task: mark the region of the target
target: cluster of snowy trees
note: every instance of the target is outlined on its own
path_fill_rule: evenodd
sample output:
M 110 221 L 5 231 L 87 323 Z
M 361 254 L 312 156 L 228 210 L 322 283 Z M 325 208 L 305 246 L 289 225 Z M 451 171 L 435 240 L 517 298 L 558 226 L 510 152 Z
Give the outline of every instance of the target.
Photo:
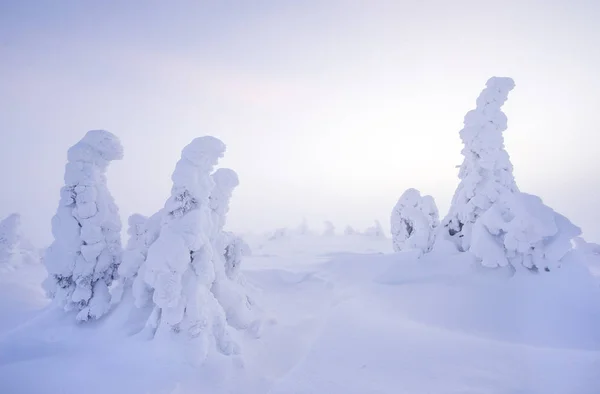
M 105 130 L 91 130 L 68 151 L 68 160 L 65 170 L 65 186 L 61 189 L 59 206 L 52 220 L 53 242 L 46 252 L 44 261 L 49 274 L 44 286 L 49 296 L 65 311 L 75 311 L 77 321 L 98 319 L 117 306 L 134 309 L 145 318 L 144 328 L 139 332 L 151 338 L 169 336 L 184 337 L 194 341 L 197 356 L 204 357 L 212 346 L 225 354 L 236 354 L 240 349 L 231 334 L 231 329 L 248 330 L 257 335 L 261 325 L 261 316 L 252 299 L 248 296 L 240 269 L 243 257 L 250 253 L 248 245 L 239 237 L 224 230 L 230 198 L 239 181 L 235 171 L 223 168 L 213 171 L 226 149 L 223 141 L 209 136 L 197 138 L 184 148 L 173 173 L 171 195 L 160 210 L 148 218 L 136 213 L 129 218 L 128 241 L 124 251 L 120 240 L 121 225 L 117 207 L 107 188 L 106 170 L 110 161 L 123 158 L 123 150 L 118 138 Z
M 501 109 L 514 85 L 511 78 L 491 77 L 476 102 L 476 108 L 466 114 L 460 136 L 464 145 L 462 152 L 464 159 L 459 172 L 460 182 L 454 196 L 448 213 L 440 224 L 434 200 L 430 196 L 421 197 L 417 190 L 409 189 L 402 195 L 391 214 L 391 225 L 394 250 L 417 249 L 424 253 L 431 251 L 436 243 L 452 242 L 459 252 L 470 252 L 486 267 L 511 267 L 515 270 L 551 271 L 572 257 L 574 238 L 581 234 L 581 230 L 564 217 L 543 204 L 540 198 L 518 191 L 513 174 L 513 168 L 504 146 L 503 131 L 507 130 L 507 118 Z
M 317 235 L 309 227 L 306 219 L 303 219 L 300 225 L 295 229 L 290 229 L 285 227 L 279 228 L 266 235 L 270 241 L 289 238 L 295 236 Z M 357 235 L 361 235 L 376 238 L 386 238 L 385 230 L 379 221 L 375 220 L 372 226 L 367 227 L 364 231 L 355 230 L 351 225 L 346 226 L 342 234 L 348 236 Z M 326 219 L 323 223 L 323 232 L 320 234 L 327 237 L 336 236 L 336 226 L 330 221 Z
M 107 187 L 106 171 L 111 161 L 123 159 L 123 149 L 116 135 L 103 130 L 91 130 L 69 150 L 58 208 L 52 220 L 53 241 L 42 258 L 49 274 L 43 286 L 57 306 L 74 315 L 77 321 L 97 320 L 117 308 L 130 310 L 144 322 L 137 332 L 148 337 L 186 338 L 194 343 L 197 355 L 203 359 L 213 347 L 224 354 L 237 354 L 240 350 L 233 334 L 242 330 L 258 336 L 263 318 L 248 290 L 239 266 L 251 250 L 241 237 L 224 230 L 230 201 L 239 180 L 234 170 L 223 168 L 215 170 L 226 149 L 225 144 L 213 136 L 198 137 L 184 148 L 172 174 L 173 187 L 162 209 L 148 217 L 138 214 L 128 217 L 128 244 L 122 249 L 119 211 Z M 501 109 L 514 85 L 513 79 L 492 77 L 477 100 L 475 109 L 466 114 L 460 136 L 464 145 L 459 175 L 460 182 L 446 216 L 441 222 L 434 199 L 412 188 L 404 192 L 393 209 L 390 218 L 393 247 L 396 252 L 411 249 L 426 254 L 443 244 L 452 245 L 457 252 L 471 252 L 485 267 L 511 267 L 515 270 L 551 271 L 573 258 L 573 240 L 590 256 L 600 256 L 600 249 L 577 238 L 582 232 L 566 218 L 545 205 L 538 197 L 520 192 L 516 185 L 502 133 L 507 129 L 507 118 Z M 0 222 L 0 265 L 14 265 L 23 260 L 39 260 L 33 247 L 19 234 L 19 215 L 12 215 Z M 278 229 L 270 239 L 311 234 L 304 219 L 296 230 Z M 381 224 L 377 221 L 363 233 L 346 226 L 343 234 L 385 237 Z M 326 220 L 323 236 L 335 235 L 334 224 Z

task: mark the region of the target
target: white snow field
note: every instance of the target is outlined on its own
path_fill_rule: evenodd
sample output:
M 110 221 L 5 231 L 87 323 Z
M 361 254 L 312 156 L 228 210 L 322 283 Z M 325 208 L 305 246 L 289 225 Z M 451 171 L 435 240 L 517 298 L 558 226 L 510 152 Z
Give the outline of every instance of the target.
M 342 394 L 355 393 L 552 393 L 579 394 L 600 392 L 600 292 L 597 280 L 583 264 L 564 265 L 561 269 L 543 274 L 511 274 L 511 270 L 483 268 L 469 253 L 441 254 L 435 251 L 417 259 L 418 251 L 391 252 L 391 240 L 358 235 L 346 236 L 295 235 L 272 241 L 249 236 L 254 255 L 245 258 L 242 270 L 253 295 L 269 317 L 259 339 L 244 334 L 237 337 L 242 349 L 241 355 L 232 357 L 213 352 L 201 367 L 180 357 L 179 343 L 155 341 L 130 334 L 143 322 L 117 308 L 102 320 L 79 323 L 70 316 L 49 306 L 40 286 L 46 274 L 42 265 L 24 265 L 0 276 L 0 393 L 313 393 Z

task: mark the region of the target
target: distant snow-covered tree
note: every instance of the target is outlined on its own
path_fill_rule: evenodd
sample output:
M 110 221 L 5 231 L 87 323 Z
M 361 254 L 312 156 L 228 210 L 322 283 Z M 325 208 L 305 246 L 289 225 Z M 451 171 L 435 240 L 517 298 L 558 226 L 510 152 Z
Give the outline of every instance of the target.
M 258 330 L 260 323 L 256 317 L 251 298 L 247 294 L 243 279 L 239 272 L 243 255 L 249 249 L 242 239 L 229 232 L 224 231 L 229 205 L 233 190 L 238 186 L 239 180 L 235 171 L 225 168 L 220 168 L 212 176 L 215 185 L 209 198 L 213 225 L 213 231 L 211 239 L 215 252 L 213 257 L 215 277 L 211 290 L 225 311 L 228 324 L 238 329 L 245 329 L 252 328 Z
M 572 240 L 582 232 L 579 228 L 571 223 L 567 218 L 557 213 L 543 203 L 539 197 L 519 192 L 515 193 L 505 193 L 485 212 L 478 218 L 473 228 L 472 241 L 470 250 L 485 267 L 502 267 L 510 265 L 517 270 L 524 268 L 537 271 L 550 271 L 559 267 L 569 256 L 573 249 Z
M 331 236 L 335 235 L 335 227 L 331 221 L 325 221 L 324 223 L 324 227 L 325 227 L 323 235 L 326 236 Z
M 508 192 L 513 193 L 518 191 L 513 175 L 513 168 L 508 155 L 504 148 L 504 140 L 502 132 L 507 129 L 507 119 L 501 108 L 514 86 L 513 79 L 500 77 L 492 77 L 487 82 L 486 87 L 478 97 L 475 109 L 467 113 L 464 119 L 464 128 L 459 132 L 464 145 L 462 152 L 464 159 L 459 172 L 460 183 L 453 198 L 449 212 L 443 222 L 446 229 L 446 238 L 452 239 L 460 251 L 468 250 L 471 244 L 471 234 L 474 223 L 502 194 Z
M 21 217 L 17 212 L 0 221 L 0 270 L 12 270 L 24 263 L 36 263 L 40 261 L 40 256 L 38 250 L 21 234 Z
M 378 220 L 375 220 L 374 225 L 370 227 L 369 227 L 365 230 L 364 235 L 371 237 L 385 238 L 385 233 L 381 224 Z
M 53 242 L 46 252 L 44 262 L 49 274 L 44 286 L 49 295 L 66 310 L 78 310 L 76 319 L 80 321 L 99 318 L 107 312 L 110 306 L 109 287 L 113 281 L 120 263 L 122 250 L 120 237 L 121 225 L 118 209 L 107 187 L 106 171 L 110 161 L 123 159 L 123 150 L 118 138 L 110 132 L 102 130 L 91 130 L 80 141 L 68 150 L 68 161 L 65 168 L 65 186 L 61 189 L 59 207 L 52 221 Z
M 180 333 L 186 337 L 193 340 L 200 359 L 205 359 L 213 342 L 223 354 L 230 354 L 239 352 L 237 345 L 229 337 L 225 313 L 211 291 L 216 275 L 213 262 L 214 250 L 210 237 L 214 234 L 209 197 L 214 187 L 214 182 L 211 176 L 214 167 L 225 152 L 225 145 L 217 138 L 207 136 L 195 139 L 184 148 L 172 176 L 173 185 L 171 195 L 160 212 L 160 229 L 157 237 L 149 246 L 146 259 L 140 268 L 139 276 L 143 275 L 143 279 L 151 292 L 154 309 L 147 322 L 147 330 L 154 336 Z
M 308 235 L 310 232 L 306 218 L 303 218 L 302 222 L 301 223 L 298 227 L 296 231 L 297 234 L 300 235 Z
M 432 249 L 435 239 L 436 228 L 439 226 L 439 215 L 435 202 L 431 196 L 421 196 L 419 191 L 411 188 L 405 191 L 400 198 L 392 211 L 390 220 L 393 248 L 397 252 L 407 249 L 415 249 L 419 250 L 423 253 L 427 253 Z
M 290 234 L 290 230 L 288 228 L 282 227 L 284 228 L 278 228 L 267 238 L 271 241 L 287 238 L 288 238 Z
M 350 235 L 354 235 L 358 234 L 356 230 L 354 228 L 349 225 L 344 229 L 344 235 L 348 236 Z

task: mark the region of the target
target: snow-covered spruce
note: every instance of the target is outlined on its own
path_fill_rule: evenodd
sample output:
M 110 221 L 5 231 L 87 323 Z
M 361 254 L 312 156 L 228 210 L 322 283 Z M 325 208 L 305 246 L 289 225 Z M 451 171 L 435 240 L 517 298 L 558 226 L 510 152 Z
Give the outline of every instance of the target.
M 213 230 L 209 197 L 214 185 L 211 173 L 214 167 L 225 152 L 225 145 L 219 139 L 209 136 L 195 139 L 185 147 L 172 175 L 173 185 L 171 195 L 160 212 L 161 224 L 158 236 L 149 247 L 146 259 L 137 275 L 142 277 L 152 294 L 153 311 L 146 324 L 147 329 L 152 337 L 178 334 L 194 341 L 196 354 L 202 361 L 208 353 L 213 342 L 221 352 L 227 354 L 237 353 L 239 350 L 236 344 L 230 339 L 224 311 L 212 293 L 211 288 L 215 280 L 215 271 L 213 261 L 214 254 L 211 238 Z
M 393 209 L 391 215 L 390 221 L 393 246 L 394 251 L 398 252 L 408 249 L 416 249 L 424 253 L 431 251 L 435 240 L 436 229 L 439 224 L 439 215 L 435 202 L 431 196 L 421 196 L 419 191 L 411 188 L 404 192 Z
M 44 284 L 45 289 L 52 298 L 66 310 L 77 310 L 77 320 L 82 321 L 99 318 L 107 312 L 110 306 L 109 288 L 116 274 L 121 258 L 121 242 L 120 238 L 121 224 L 117 206 L 108 190 L 105 174 L 110 161 L 123 159 L 123 150 L 118 138 L 110 132 L 102 130 L 91 130 L 80 141 L 68 150 L 68 161 L 65 168 L 65 186 L 61 189 L 59 206 L 52 220 L 52 233 L 55 239 L 46 252 L 44 260 L 49 275 Z
M 483 214 L 503 193 L 518 191 L 512 172 L 513 168 L 508 155 L 504 148 L 504 139 L 502 133 L 507 127 L 507 119 L 501 108 L 514 86 L 513 79 L 501 77 L 492 77 L 486 82 L 486 87 L 481 93 L 476 102 L 476 109 L 468 112 L 464 119 L 464 128 L 459 132 L 464 145 L 462 152 L 464 159 L 459 172 L 460 183 L 453 198 L 449 212 L 442 224 L 447 229 L 445 235 L 457 245 L 458 249 L 464 251 L 470 248 L 472 227 L 479 216 Z
M 485 267 L 504 267 L 510 264 L 514 269 L 519 270 L 524 268 L 537 271 L 550 271 L 560 267 L 562 263 L 571 258 L 573 249 L 572 240 L 582 232 L 579 228 L 571 223 L 567 218 L 557 213 L 543 203 L 539 197 L 519 192 L 515 193 L 505 193 L 485 212 L 478 219 L 473 228 L 470 252 L 474 254 Z
M 323 235 L 326 236 L 334 236 L 335 234 L 335 227 L 331 221 L 324 221 L 324 231 Z
M 238 186 L 239 182 L 237 174 L 232 169 L 220 168 L 212 175 L 215 185 L 209 198 L 212 217 L 213 229 L 211 240 L 215 251 L 213 259 L 215 272 L 215 279 L 211 290 L 225 311 L 228 324 L 238 329 L 246 329 L 251 328 L 255 331 L 259 329 L 260 322 L 255 316 L 255 311 L 252 307 L 254 303 L 248 295 L 244 285 L 243 277 L 239 273 L 242 257 L 249 248 L 240 238 L 228 232 L 224 232 L 224 228 L 231 198 L 234 188 Z

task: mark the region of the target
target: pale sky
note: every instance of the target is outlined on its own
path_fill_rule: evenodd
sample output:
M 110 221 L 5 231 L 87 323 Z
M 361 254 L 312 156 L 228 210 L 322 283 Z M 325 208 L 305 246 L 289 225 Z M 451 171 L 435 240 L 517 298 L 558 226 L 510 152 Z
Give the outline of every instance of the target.
M 183 147 L 195 137 L 213 134 L 229 146 L 221 165 L 237 170 L 241 183 L 232 201 L 227 227 L 239 231 L 266 231 L 282 226 L 297 226 L 305 216 L 311 227 L 320 228 L 323 219 L 332 220 L 340 232 L 347 223 L 363 230 L 378 218 L 387 228 L 392 207 L 405 189 L 412 187 L 434 196 L 443 217 L 458 183 L 456 164 L 462 163 L 460 133 L 463 119 L 490 76 L 511 76 L 517 84 L 504 108 L 510 125 L 504 136 L 520 190 L 541 196 L 544 202 L 582 227 L 588 240 L 600 242 L 600 23 L 600 1 L 406 1 L 28 1 L 0 1 L 0 217 L 20 211 L 26 234 L 40 246 L 51 242 L 50 220 L 57 207 L 67 150 L 90 129 L 106 129 L 119 136 L 125 148 L 125 160 L 111 164 L 108 184 L 121 212 L 126 232 L 126 218 L 134 212 L 150 215 L 162 206 L 171 188 L 170 175 Z

